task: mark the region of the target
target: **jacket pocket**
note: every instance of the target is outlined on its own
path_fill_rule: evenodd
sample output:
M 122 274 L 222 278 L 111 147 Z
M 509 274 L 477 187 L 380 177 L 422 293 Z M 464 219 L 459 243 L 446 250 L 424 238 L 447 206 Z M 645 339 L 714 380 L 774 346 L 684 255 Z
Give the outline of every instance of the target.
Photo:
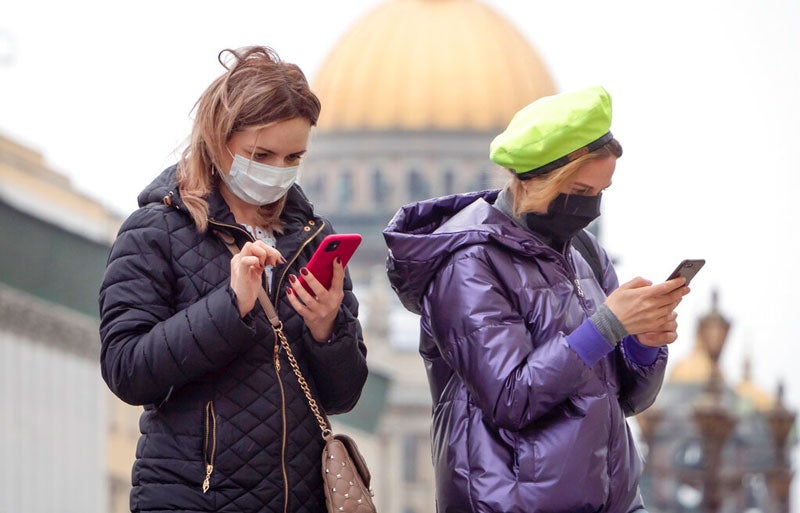
M 216 418 L 213 401 L 207 401 L 204 413 L 204 440 L 203 455 L 206 474 L 202 484 L 202 490 L 204 494 L 209 490 L 212 475 L 214 468 L 214 461 L 216 453 L 217 436 L 216 427 Z

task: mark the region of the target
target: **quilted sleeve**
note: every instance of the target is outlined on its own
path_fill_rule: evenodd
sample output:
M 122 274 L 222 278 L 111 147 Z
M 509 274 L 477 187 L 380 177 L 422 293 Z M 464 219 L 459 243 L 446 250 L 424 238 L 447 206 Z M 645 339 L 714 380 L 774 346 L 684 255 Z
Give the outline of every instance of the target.
M 310 367 L 318 387 L 318 393 L 325 411 L 330 414 L 343 413 L 351 410 L 358 400 L 367 378 L 366 347 L 363 341 L 362 329 L 358 317 L 358 302 L 352 290 L 352 282 L 348 272 L 345 279 L 344 290 L 344 298 L 335 322 L 332 340 L 326 344 L 316 343 L 306 328 L 304 339 Z
M 101 348 L 101 374 L 111 390 L 125 402 L 136 405 L 157 404 L 166 399 L 172 390 L 230 362 L 253 339 L 254 327 L 251 318 L 240 319 L 236 306 L 234 292 L 225 284 L 181 311 L 173 307 L 175 278 L 172 268 L 173 258 L 164 210 L 156 208 L 144 208 L 133 213 L 123 225 L 110 253 L 99 296 Z

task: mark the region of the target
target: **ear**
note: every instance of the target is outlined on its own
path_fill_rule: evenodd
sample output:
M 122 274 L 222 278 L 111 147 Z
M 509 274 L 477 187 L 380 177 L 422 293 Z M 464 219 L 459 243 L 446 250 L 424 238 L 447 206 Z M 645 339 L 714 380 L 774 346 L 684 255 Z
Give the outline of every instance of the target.
M 523 196 L 517 199 L 520 213 L 535 212 L 542 213 L 547 212 L 548 206 L 552 198 L 541 198 L 542 186 L 541 180 L 536 179 L 520 180 L 520 184 L 517 192 Z

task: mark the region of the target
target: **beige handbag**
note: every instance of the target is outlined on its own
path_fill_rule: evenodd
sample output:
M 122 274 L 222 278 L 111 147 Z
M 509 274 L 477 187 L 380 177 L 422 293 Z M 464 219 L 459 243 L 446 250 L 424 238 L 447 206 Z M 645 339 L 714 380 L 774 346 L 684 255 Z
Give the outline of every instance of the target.
M 364 459 L 352 438 L 343 434 L 333 434 L 326 419 L 311 394 L 310 388 L 302 374 L 284 333 L 282 324 L 263 287 L 258 294 L 258 300 L 272 327 L 277 341 L 284 350 L 288 360 L 320 428 L 322 437 L 325 442 L 322 453 L 322 476 L 327 509 L 328 513 L 377 513 L 373 500 L 373 493 L 370 487 L 371 476 Z M 230 236 L 220 232 L 216 232 L 232 254 L 237 254 L 239 250 Z
M 368 468 L 353 439 L 344 434 L 338 434 L 325 438 L 326 442 L 322 455 L 322 472 L 325 491 L 327 510 L 333 512 L 376 513 L 376 508 L 373 502 L 373 493 L 369 486 L 371 477 Z

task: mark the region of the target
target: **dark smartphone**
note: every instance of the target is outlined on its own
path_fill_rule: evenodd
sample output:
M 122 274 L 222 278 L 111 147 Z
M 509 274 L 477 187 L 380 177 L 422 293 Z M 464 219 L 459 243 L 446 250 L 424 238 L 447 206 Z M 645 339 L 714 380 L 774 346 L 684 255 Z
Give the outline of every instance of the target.
M 323 286 L 327 289 L 331 287 L 333 272 L 333 263 L 336 256 L 341 259 L 342 264 L 346 266 L 349 260 L 356 250 L 362 240 L 361 234 L 331 234 L 325 237 L 309 261 L 306 267 Z M 297 277 L 309 293 L 313 295 L 314 293 L 302 278 L 302 274 Z
M 688 285 L 692 279 L 705 264 L 705 259 L 684 259 L 667 278 L 667 281 L 679 277 L 684 277 L 686 280 L 686 285 Z

